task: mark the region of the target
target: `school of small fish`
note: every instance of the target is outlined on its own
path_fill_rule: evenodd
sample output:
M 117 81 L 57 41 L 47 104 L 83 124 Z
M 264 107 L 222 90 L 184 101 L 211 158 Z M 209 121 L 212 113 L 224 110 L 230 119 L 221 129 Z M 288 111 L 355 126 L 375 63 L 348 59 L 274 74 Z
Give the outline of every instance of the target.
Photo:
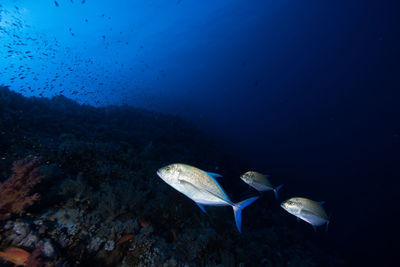
M 71 44 L 69 44 L 58 36 L 53 36 L 48 33 L 39 32 L 25 20 L 26 7 L 0 3 L 0 59 L 0 75 L 4 81 L 8 80 L 5 85 L 10 86 L 13 90 L 29 96 L 51 97 L 60 95 L 64 95 L 79 101 L 83 104 L 100 105 L 106 105 L 110 104 L 105 96 L 111 93 L 121 95 L 120 100 L 125 104 L 128 95 L 134 90 L 138 96 L 146 95 L 146 90 L 140 87 L 137 80 L 131 78 L 139 73 L 153 72 L 154 78 L 160 80 L 166 78 L 165 69 L 156 69 L 144 61 L 141 56 L 146 49 L 142 44 L 132 44 L 132 38 L 135 27 L 112 29 L 111 24 L 113 19 L 106 10 L 95 18 L 102 21 L 102 27 L 98 26 L 99 33 L 96 39 L 100 53 L 113 56 L 96 57 L 86 53 L 86 46 L 84 42 L 81 51 L 71 46 L 74 40 L 80 41 L 79 32 L 70 26 L 60 30 Z M 85 0 L 66 2 L 54 1 L 53 8 L 61 11 L 68 6 L 78 8 L 87 4 Z M 134 65 L 129 65 L 124 61 L 125 55 L 118 50 L 125 51 L 128 49 L 134 51 L 137 59 Z M 88 18 L 80 20 L 80 31 L 89 29 L 93 26 Z M 119 73 L 118 78 L 115 77 L 115 72 Z
M 105 81 L 112 81 L 112 74 L 108 72 L 107 67 L 99 65 L 94 59 L 75 54 L 71 47 L 63 47 L 56 38 L 50 38 L 41 34 L 31 35 L 24 30 L 29 27 L 22 18 L 20 9 L 17 5 L 11 10 L 4 8 L 0 3 L 0 35 L 3 39 L 0 48 L 0 55 L 7 61 L 13 62 L 4 67 L 0 72 L 1 76 L 9 76 L 10 85 L 16 84 L 20 86 L 15 90 L 24 93 L 35 93 L 41 96 L 69 94 L 83 96 L 91 95 L 97 105 L 104 98 L 101 88 L 105 85 Z M 237 203 L 232 202 L 216 179 L 222 175 L 203 171 L 197 168 L 184 164 L 172 164 L 158 170 L 157 174 L 168 184 L 191 199 L 205 212 L 204 205 L 221 206 L 231 206 L 233 209 L 237 228 L 241 233 L 241 213 L 243 209 L 258 199 L 261 196 L 255 196 Z M 321 203 L 305 198 L 295 197 L 282 202 L 281 207 L 291 214 L 315 227 L 329 224 L 329 219 Z M 249 171 L 239 176 L 243 181 L 259 192 L 273 191 L 278 199 L 278 192 L 282 186 L 273 187 L 269 180 L 269 176 L 255 171 Z M 118 66 L 117 70 L 122 73 L 127 66 L 113 59 L 110 63 Z M 104 34 L 100 34 L 99 38 L 107 49 L 110 42 Z M 120 31 L 121 37 L 117 42 L 126 45 L 130 45 Z M 120 80 L 113 84 L 107 84 L 110 88 L 117 87 L 124 87 Z M 71 38 L 76 38 L 72 28 L 67 28 Z M 63 8 L 59 2 L 54 1 L 54 8 Z M 81 81 L 86 81 L 91 87 L 88 91 Z M 58 58 L 70 58 L 69 62 L 58 61 Z M 146 63 L 142 62 L 141 71 L 149 67 Z M 112 18 L 102 13 L 100 17 L 108 20 Z M 160 76 L 165 77 L 164 70 L 160 70 Z M 88 19 L 84 19 L 82 25 L 89 23 Z M 81 0 L 79 4 L 85 4 L 85 0 Z M 80 77 L 85 72 L 85 78 Z M 69 87 L 64 86 L 68 81 Z M 37 85 L 31 83 L 37 81 Z M 75 3 L 71 0 L 70 5 Z
M 278 191 L 283 185 L 278 186 L 274 188 L 270 182 L 268 176 L 255 171 L 249 171 L 241 175 L 240 178 L 251 187 L 257 190 L 261 194 L 259 196 L 251 197 L 238 203 L 233 203 L 218 182 L 217 179 L 223 176 L 217 173 L 207 172 L 186 164 L 178 163 L 174 163 L 161 168 L 157 171 L 157 175 L 166 183 L 192 200 L 197 204 L 202 211 L 206 213 L 205 206 L 230 206 L 233 208 L 236 225 L 239 232 L 241 232 L 241 224 L 242 220 L 241 215 L 243 209 L 254 202 L 260 197 L 262 192 L 267 191 L 274 191 L 276 199 L 278 197 Z M 281 203 L 281 207 L 289 213 L 300 219 L 305 221 L 313 226 L 314 230 L 319 226 L 326 224 L 328 227 L 329 219 L 322 205 L 324 202 L 318 202 L 302 197 L 293 197 Z

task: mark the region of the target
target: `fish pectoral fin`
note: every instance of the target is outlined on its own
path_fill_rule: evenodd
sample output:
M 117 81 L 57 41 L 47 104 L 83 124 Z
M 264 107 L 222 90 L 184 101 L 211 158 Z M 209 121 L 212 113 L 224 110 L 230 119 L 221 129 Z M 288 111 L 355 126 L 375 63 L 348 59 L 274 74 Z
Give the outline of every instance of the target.
M 180 179 L 179 181 L 182 183 L 192 187 L 201 192 L 201 191 L 205 191 L 209 193 L 219 199 L 225 202 L 229 205 L 234 206 L 235 204 L 229 200 L 222 197 L 218 194 L 207 188 L 203 187 L 199 187 L 185 180 Z
M 304 209 L 303 210 L 302 208 L 301 213 L 304 217 L 317 216 L 318 216 L 317 214 L 308 210 Z
M 197 191 L 201 191 L 201 189 L 192 183 L 182 179 L 179 179 L 179 182 L 183 184 L 191 187 L 197 190 Z
M 225 202 L 229 205 L 234 206 L 235 204 L 229 200 L 222 197 L 218 194 L 206 188 L 201 188 L 204 190 L 216 197 Z
M 313 224 L 313 223 L 316 219 L 325 220 L 325 219 L 318 214 L 314 212 L 308 210 L 302 209 L 301 214 L 301 218 L 307 222 L 311 224 Z
M 216 173 L 210 172 L 206 172 L 208 175 L 214 178 L 218 178 L 223 176 L 221 175 Z

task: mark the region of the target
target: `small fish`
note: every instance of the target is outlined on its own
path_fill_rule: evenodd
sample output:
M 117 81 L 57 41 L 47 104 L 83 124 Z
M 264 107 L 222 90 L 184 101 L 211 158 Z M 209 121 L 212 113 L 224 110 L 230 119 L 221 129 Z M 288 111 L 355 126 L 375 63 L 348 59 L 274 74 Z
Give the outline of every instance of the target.
M 179 163 L 175 163 L 161 168 L 157 171 L 158 176 L 168 184 L 178 191 L 182 193 L 195 202 L 204 213 L 206 211 L 203 205 L 220 206 L 232 206 L 234 213 L 236 225 L 240 233 L 241 231 L 241 214 L 243 209 L 259 198 L 260 197 L 252 197 L 241 202 L 237 203 L 233 203 L 216 180 L 216 178 L 221 177 L 221 175 L 215 173 L 207 172 L 189 165 Z
M 54 1 L 55 6 L 58 7 L 59 7 L 59 5 L 57 1 Z
M 272 185 L 268 179 L 270 175 L 264 175 L 258 172 L 254 171 L 248 171 L 240 176 L 241 179 L 246 183 L 260 192 L 268 191 L 273 190 L 276 198 L 278 199 L 278 192 L 282 187 L 284 185 L 280 185 L 275 188 Z
M 326 223 L 327 227 L 329 223 L 329 219 L 323 207 L 324 202 L 318 202 L 305 198 L 299 197 L 295 197 L 287 200 L 281 203 L 281 207 L 294 216 L 307 222 L 312 225 L 315 231 L 317 226 L 320 226 Z

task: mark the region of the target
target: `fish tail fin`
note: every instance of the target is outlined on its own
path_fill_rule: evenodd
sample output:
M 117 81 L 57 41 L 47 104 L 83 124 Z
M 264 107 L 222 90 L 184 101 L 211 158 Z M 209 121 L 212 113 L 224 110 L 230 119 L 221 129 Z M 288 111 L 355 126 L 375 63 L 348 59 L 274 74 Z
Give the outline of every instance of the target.
M 329 215 L 328 219 L 326 223 L 325 233 L 326 232 L 328 231 L 328 228 L 332 215 Z
M 252 197 L 250 198 L 235 204 L 236 205 L 232 206 L 233 208 L 235 219 L 236 225 L 240 233 L 241 231 L 242 212 L 242 211 L 244 208 L 251 204 L 260 197 L 258 197 Z
M 282 184 L 278 186 L 274 189 L 273 189 L 276 199 L 280 198 L 278 196 L 278 192 L 283 186 L 283 184 Z

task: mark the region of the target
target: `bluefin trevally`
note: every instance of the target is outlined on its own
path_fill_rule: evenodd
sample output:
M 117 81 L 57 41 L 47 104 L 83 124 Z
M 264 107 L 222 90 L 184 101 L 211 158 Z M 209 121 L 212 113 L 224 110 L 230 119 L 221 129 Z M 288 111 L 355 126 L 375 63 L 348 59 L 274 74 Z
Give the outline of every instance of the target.
M 243 209 L 259 198 L 260 197 L 252 197 L 241 202 L 237 203 L 233 203 L 216 180 L 217 177 L 221 177 L 221 175 L 215 173 L 207 172 L 189 165 L 180 163 L 176 163 L 160 168 L 157 172 L 158 176 L 175 189 L 194 201 L 200 208 L 204 212 L 206 212 L 203 205 L 220 206 L 225 206 L 230 205 L 233 209 L 237 228 L 241 233 L 241 214 Z
M 274 188 L 270 182 L 269 179 L 269 175 L 265 175 L 255 171 L 248 171 L 240 176 L 241 179 L 250 186 L 261 192 L 273 190 L 276 198 L 278 199 L 278 192 L 281 188 L 284 185 L 280 185 Z
M 325 202 L 318 202 L 305 198 L 299 197 L 295 197 L 287 200 L 281 203 L 281 207 L 291 214 L 307 222 L 313 226 L 314 230 L 316 230 L 316 227 L 325 224 L 329 225 L 329 219 L 322 205 Z

